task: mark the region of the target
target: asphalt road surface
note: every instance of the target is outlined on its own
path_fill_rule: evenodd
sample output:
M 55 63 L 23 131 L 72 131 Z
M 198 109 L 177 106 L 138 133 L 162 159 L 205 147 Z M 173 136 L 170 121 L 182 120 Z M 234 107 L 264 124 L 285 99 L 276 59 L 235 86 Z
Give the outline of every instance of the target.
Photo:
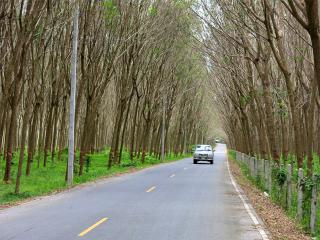
M 262 239 L 237 192 L 231 182 L 227 166 L 225 145 L 218 144 L 215 155 L 215 164 L 192 164 L 192 159 L 187 159 L 146 169 L 138 172 L 108 179 L 86 186 L 79 187 L 69 191 L 0 211 L 0 240 L 70 240 L 74 239 L 107 240 L 238 240 L 251 240 Z

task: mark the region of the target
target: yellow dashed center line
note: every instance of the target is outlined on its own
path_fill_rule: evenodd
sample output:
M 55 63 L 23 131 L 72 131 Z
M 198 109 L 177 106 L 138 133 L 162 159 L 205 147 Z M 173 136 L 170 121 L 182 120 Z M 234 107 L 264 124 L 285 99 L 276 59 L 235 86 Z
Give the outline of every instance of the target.
M 91 231 L 98 226 L 104 222 L 108 220 L 108 218 L 103 218 L 88 228 L 83 231 L 77 236 L 82 237 L 85 235 L 89 232 Z
M 147 193 L 151 192 L 157 188 L 154 186 L 153 186 L 146 191 Z

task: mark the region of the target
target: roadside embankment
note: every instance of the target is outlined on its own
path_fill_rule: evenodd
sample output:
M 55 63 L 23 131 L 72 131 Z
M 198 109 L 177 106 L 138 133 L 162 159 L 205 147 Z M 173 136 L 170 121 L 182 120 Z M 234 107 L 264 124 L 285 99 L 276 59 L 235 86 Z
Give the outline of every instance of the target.
M 304 233 L 302 229 L 294 220 L 287 216 L 284 210 L 276 204 L 272 202 L 270 198 L 265 196 L 264 193 L 255 186 L 253 184 L 245 175 L 233 157 L 229 153 L 229 161 L 230 169 L 233 175 L 237 182 L 241 187 L 250 201 L 252 205 L 265 224 L 267 229 L 271 233 L 272 239 L 277 240 L 307 240 L 312 238 Z

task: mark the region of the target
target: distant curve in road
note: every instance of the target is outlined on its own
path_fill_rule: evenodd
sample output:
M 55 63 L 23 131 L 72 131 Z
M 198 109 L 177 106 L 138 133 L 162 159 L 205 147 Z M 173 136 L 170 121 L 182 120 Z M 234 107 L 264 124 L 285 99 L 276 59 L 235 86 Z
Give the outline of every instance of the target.
M 258 232 L 231 182 L 227 167 L 226 154 L 226 146 L 218 143 L 215 154 L 215 164 L 211 165 L 206 163 L 194 165 L 190 158 L 175 162 L 154 167 L 137 172 L 108 179 L 69 191 L 0 211 L 0 240 L 70 240 L 76 239 L 109 240 L 230 240 L 253 240 L 262 239 L 261 234 Z

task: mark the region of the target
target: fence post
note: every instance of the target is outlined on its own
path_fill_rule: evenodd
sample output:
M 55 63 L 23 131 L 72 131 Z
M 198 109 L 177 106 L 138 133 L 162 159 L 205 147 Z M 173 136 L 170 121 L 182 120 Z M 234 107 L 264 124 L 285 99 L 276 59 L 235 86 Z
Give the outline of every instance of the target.
M 288 164 L 287 167 L 287 210 L 290 210 L 291 209 L 292 199 L 292 185 L 291 178 L 292 168 L 291 164 Z
M 249 162 L 250 164 L 249 159 L 247 155 L 244 155 L 245 159 L 246 159 L 246 163 L 247 167 L 249 167 L 250 170 L 250 167 L 249 164 L 250 166 Z
M 252 157 L 253 161 L 253 176 L 255 180 L 256 178 L 256 172 L 257 166 L 256 168 L 257 164 L 257 161 L 255 157 Z
M 259 159 L 255 158 L 254 159 L 254 164 L 255 162 L 254 167 L 255 165 L 254 172 L 255 178 L 257 179 L 259 171 Z
M 272 188 L 272 164 L 270 160 L 268 160 L 268 191 L 270 196 L 271 196 Z
M 264 176 L 265 176 L 264 172 L 265 164 L 264 159 L 262 159 L 260 160 L 261 164 L 260 171 L 261 176 L 261 180 L 263 180 L 263 186 L 264 184 Z
M 303 195 L 302 178 L 303 180 L 303 169 L 301 168 L 299 168 L 298 173 L 298 185 L 297 208 L 297 217 L 299 222 L 301 222 L 302 218 L 303 210 L 302 212 Z
M 267 192 L 268 184 L 268 160 L 264 160 L 264 188 Z
M 254 177 L 254 158 L 252 157 L 250 157 L 250 171 L 251 177 Z
M 311 215 L 310 224 L 311 234 L 314 234 L 315 232 L 316 219 L 317 203 L 317 177 L 314 173 L 312 179 L 313 184 L 312 189 L 311 209 Z

